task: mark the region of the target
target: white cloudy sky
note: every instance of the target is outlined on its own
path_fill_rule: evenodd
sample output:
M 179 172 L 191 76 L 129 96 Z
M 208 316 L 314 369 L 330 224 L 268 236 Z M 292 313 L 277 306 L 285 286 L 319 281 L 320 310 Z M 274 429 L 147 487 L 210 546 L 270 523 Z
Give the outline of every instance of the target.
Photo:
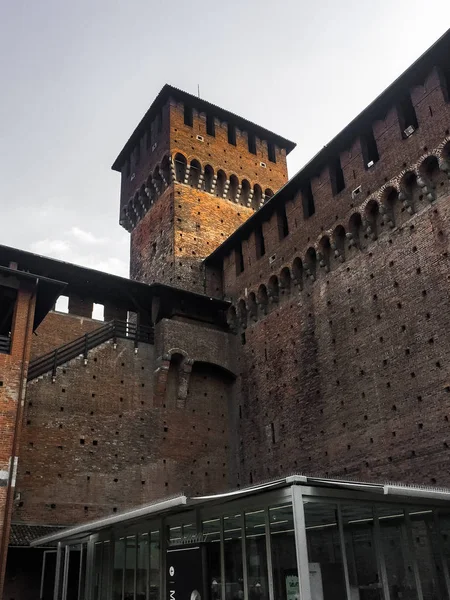
M 123 275 L 128 273 L 128 235 L 118 224 L 119 175 L 109 169 L 115 157 L 161 87 L 167 82 L 196 94 L 198 83 L 203 98 L 244 116 L 299 143 L 289 160 L 290 174 L 296 171 L 450 26 L 450 4 L 449 0 L 316 0 L 220 0 L 173 0 L 164 3 L 151 0 L 2 0 L 0 24 L 0 66 L 3 85 L 0 97 L 0 182 L 1 220 L 0 243 L 14 246 Z

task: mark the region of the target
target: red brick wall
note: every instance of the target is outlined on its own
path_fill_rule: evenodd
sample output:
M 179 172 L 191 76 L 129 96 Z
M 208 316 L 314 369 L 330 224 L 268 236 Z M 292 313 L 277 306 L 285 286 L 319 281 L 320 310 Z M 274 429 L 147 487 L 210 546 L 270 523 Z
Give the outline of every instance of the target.
M 136 355 L 132 343 L 119 339 L 116 350 L 110 342 L 91 352 L 86 367 L 79 358 L 58 369 L 55 384 L 49 375 L 30 383 L 27 390 L 25 422 L 17 489 L 21 492 L 21 502 L 16 507 L 14 520 L 36 523 L 60 524 L 73 523 L 111 513 L 116 510 L 182 491 L 194 494 L 208 493 L 228 486 L 228 405 L 230 401 L 231 385 L 221 372 L 200 363 L 192 364 L 186 393 L 181 406 L 176 397 L 179 375 L 172 369 L 175 379 L 162 396 L 154 397 L 154 388 L 161 380 L 159 366 L 169 365 L 169 361 L 156 360 L 153 346 L 141 345 Z
M 30 359 L 32 360 L 63 345 L 72 341 L 88 332 L 101 327 L 104 323 L 100 321 L 75 315 L 56 312 L 50 312 L 41 323 L 32 339 L 31 354 Z
M 247 240 L 242 240 L 245 269 L 236 279 L 235 256 L 233 250 L 224 260 L 224 287 L 227 295 L 238 296 L 246 287 L 250 289 L 266 282 L 272 273 L 277 273 L 297 255 L 305 256 L 308 246 L 317 247 L 323 235 L 332 236 L 337 225 L 343 225 L 347 232 L 349 218 L 359 207 L 370 199 L 381 197 L 384 189 L 393 184 L 398 187 L 403 174 L 410 169 L 415 169 L 421 158 L 437 148 L 449 134 L 450 120 L 450 104 L 445 102 L 438 75 L 435 69 L 422 84 L 412 89 L 411 96 L 415 106 L 419 127 L 411 137 L 402 140 L 397 113 L 394 107 L 386 113 L 385 118 L 372 124 L 377 141 L 380 159 L 371 169 L 365 170 L 358 138 L 340 155 L 346 184 L 346 188 L 334 197 L 332 193 L 328 167 L 324 167 L 319 175 L 310 180 L 315 202 L 315 215 L 305 219 L 303 215 L 302 198 L 299 181 L 298 189 L 286 203 L 286 210 L 290 234 L 280 242 L 276 213 L 262 225 L 265 239 L 266 255 L 256 260 L 255 237 L 253 232 Z M 353 199 L 351 191 L 361 184 L 362 193 Z
M 0 596 L 2 591 L 4 574 L 6 563 L 6 552 L 12 506 L 7 504 L 8 493 L 14 494 L 15 481 L 9 486 L 10 481 L 8 477 L 17 460 L 14 455 L 14 443 L 19 444 L 21 431 L 15 432 L 16 419 L 20 418 L 20 406 L 22 385 L 26 376 L 29 355 L 30 351 L 31 331 L 34 313 L 34 301 L 33 290 L 29 285 L 21 284 L 18 293 L 12 331 L 11 354 L 0 354 L 0 477 L 0 558 Z

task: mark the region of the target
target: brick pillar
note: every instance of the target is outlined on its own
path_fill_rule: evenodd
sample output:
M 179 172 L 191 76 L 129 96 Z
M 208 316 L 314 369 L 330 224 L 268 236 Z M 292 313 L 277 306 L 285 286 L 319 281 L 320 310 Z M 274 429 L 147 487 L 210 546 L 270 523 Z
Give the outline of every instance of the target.
M 71 294 L 69 298 L 69 314 L 71 314 L 83 317 L 92 318 L 93 303 L 92 301 L 74 294 Z

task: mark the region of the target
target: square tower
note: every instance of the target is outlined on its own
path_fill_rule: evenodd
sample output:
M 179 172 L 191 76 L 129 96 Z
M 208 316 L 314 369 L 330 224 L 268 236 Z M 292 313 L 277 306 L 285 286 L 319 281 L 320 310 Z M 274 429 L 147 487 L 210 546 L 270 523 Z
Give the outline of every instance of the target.
M 165 84 L 111 167 L 121 173 L 120 224 L 131 233 L 130 277 L 146 283 L 160 282 L 198 292 L 205 292 L 202 260 L 213 251 L 287 181 L 286 155 L 296 146 L 292 142 L 234 114 L 197 97 Z

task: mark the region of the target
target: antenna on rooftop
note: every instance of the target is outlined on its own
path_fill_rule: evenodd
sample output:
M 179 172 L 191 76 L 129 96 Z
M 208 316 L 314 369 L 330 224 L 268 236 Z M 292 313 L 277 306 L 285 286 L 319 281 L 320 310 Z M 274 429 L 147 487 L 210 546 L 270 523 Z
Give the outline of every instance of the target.
M 200 87 L 198 83 L 198 96 L 200 99 Z

